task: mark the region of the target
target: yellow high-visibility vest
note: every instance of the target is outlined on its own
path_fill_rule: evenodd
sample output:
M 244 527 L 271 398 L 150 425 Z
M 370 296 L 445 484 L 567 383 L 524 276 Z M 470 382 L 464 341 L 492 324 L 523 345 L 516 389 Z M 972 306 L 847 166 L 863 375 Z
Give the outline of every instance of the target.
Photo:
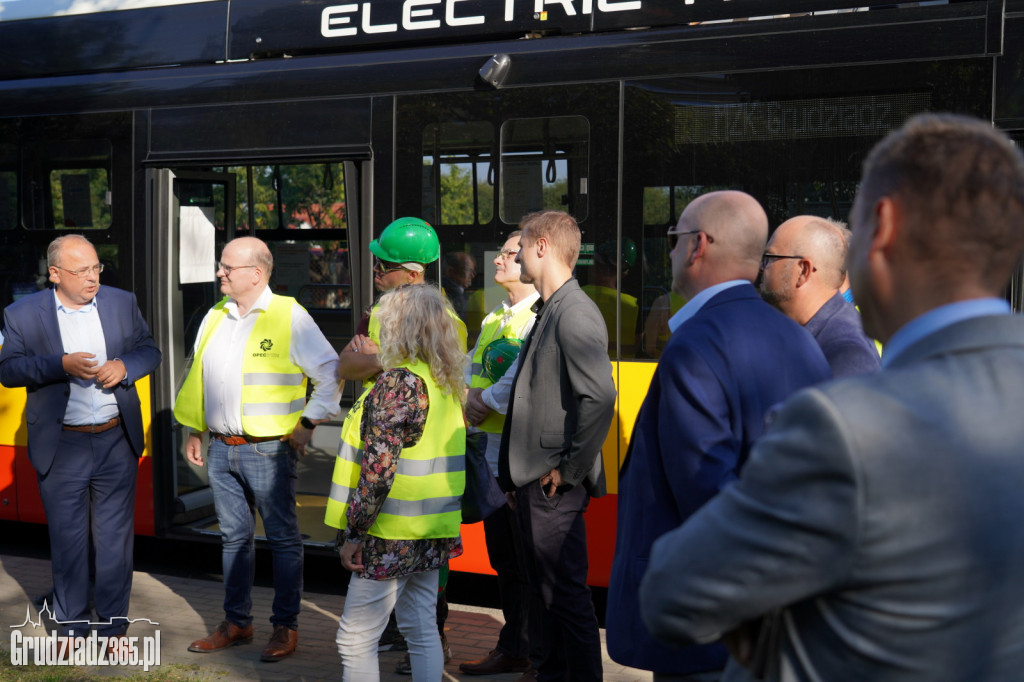
M 241 404 L 241 422 L 246 435 L 262 437 L 289 434 L 299 419 L 306 402 L 306 378 L 301 368 L 291 362 L 290 353 L 292 310 L 297 301 L 290 297 L 272 295 L 267 311 L 260 313 L 243 349 Z M 175 401 L 174 414 L 177 421 L 195 431 L 203 432 L 207 429 L 205 416 L 203 380 L 203 354 L 215 331 L 228 314 L 225 304 L 230 299 L 226 297 L 215 305 L 204 329 L 190 370 Z
M 494 384 L 484 376 L 483 367 L 483 353 L 487 345 L 499 338 L 506 338 L 523 339 L 522 332 L 524 328 L 536 314 L 529 306 L 525 306 L 513 315 L 505 326 L 501 328 L 504 306 L 494 310 L 484 319 L 475 352 L 472 358 L 470 388 L 487 388 Z M 477 428 L 488 433 L 501 434 L 506 416 L 492 411 Z
M 388 539 L 418 539 L 458 537 L 461 521 L 461 500 L 465 487 L 465 428 L 461 404 L 456 396 L 444 394 L 432 377 L 428 365 L 418 362 L 400 365 L 420 377 L 427 389 L 429 405 L 424 431 L 416 445 L 402 449 L 392 487 L 369 533 L 373 536 Z M 364 453 L 364 443 L 360 437 L 363 404 L 370 392 L 368 388 L 352 406 L 342 427 L 340 449 L 335 464 L 325 518 L 326 525 L 342 529 L 347 527 L 346 513 L 352 496 L 358 484 Z

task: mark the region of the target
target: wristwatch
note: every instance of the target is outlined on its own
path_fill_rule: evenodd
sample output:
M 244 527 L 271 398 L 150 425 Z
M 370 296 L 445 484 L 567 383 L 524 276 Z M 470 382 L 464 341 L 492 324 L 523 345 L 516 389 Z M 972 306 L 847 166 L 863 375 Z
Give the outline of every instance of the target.
M 299 421 L 302 426 L 306 429 L 311 430 L 315 429 L 316 425 L 313 421 L 306 417 L 302 416 Z

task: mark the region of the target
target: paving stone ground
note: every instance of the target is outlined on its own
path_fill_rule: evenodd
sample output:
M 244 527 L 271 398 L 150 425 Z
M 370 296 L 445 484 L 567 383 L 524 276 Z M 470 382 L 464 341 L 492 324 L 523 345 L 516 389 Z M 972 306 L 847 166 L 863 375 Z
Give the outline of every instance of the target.
M 138 621 L 131 627 L 130 636 L 154 637 L 159 629 L 161 665 L 180 664 L 192 667 L 196 680 L 243 680 L 288 681 L 341 680 L 341 667 L 334 641 L 338 620 L 344 607 L 344 595 L 308 592 L 304 594 L 298 650 L 294 656 L 276 663 L 260 663 L 259 653 L 273 630 L 268 620 L 273 594 L 272 588 L 255 586 L 253 594 L 256 633 L 253 643 L 208 654 L 193 654 L 186 650 L 190 642 L 211 632 L 222 619 L 222 587 L 219 581 L 193 576 L 186 577 L 139 571 L 135 572 L 129 618 L 153 620 L 158 626 Z M 8 649 L 11 627 L 25 621 L 27 615 L 37 618 L 31 600 L 49 590 L 51 581 L 49 560 L 0 553 L 0 625 L 4 631 L 0 647 Z M 446 631 L 454 659 L 446 666 L 444 679 L 512 682 L 518 675 L 510 674 L 487 677 L 463 676 L 458 671 L 458 662 L 480 658 L 493 646 L 503 619 L 499 610 L 452 603 Z M 619 666 L 604 654 L 604 679 L 613 682 L 651 681 L 650 673 Z M 393 673 L 395 666 L 404 654 L 397 652 L 381 652 L 381 679 L 386 682 L 408 681 L 412 678 Z M 128 671 L 139 672 L 141 668 L 113 667 L 93 669 L 99 674 L 114 675 Z M 23 633 L 30 634 L 30 628 L 22 628 Z

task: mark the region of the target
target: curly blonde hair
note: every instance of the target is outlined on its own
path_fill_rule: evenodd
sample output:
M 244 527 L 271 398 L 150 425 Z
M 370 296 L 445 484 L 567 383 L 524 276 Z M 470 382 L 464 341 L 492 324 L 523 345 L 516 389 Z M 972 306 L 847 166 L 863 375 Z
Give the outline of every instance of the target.
M 404 285 L 384 294 L 379 301 L 379 308 L 376 314 L 380 323 L 379 361 L 385 370 L 410 361 L 420 360 L 429 365 L 432 377 L 446 394 L 453 394 L 463 403 L 465 386 L 464 371 L 466 359 L 453 317 L 454 312 L 449 302 L 436 288 L 423 284 Z

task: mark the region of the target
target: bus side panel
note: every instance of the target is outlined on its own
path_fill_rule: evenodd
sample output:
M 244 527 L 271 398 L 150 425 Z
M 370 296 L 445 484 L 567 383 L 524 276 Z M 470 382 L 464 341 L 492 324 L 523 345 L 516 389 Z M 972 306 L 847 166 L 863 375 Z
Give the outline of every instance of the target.
M 19 482 L 23 477 L 19 475 L 19 462 L 23 460 L 27 466 L 27 427 L 24 420 L 26 395 L 25 388 L 7 388 L 0 385 L 0 519 L 17 520 L 21 518 L 19 502 Z M 29 466 L 29 470 L 34 485 L 35 475 Z
M 40 523 L 47 523 L 38 485 L 36 473 L 27 456 L 27 426 L 25 420 L 26 393 L 24 388 L 11 389 L 0 386 L 0 519 Z M 146 377 L 135 384 L 143 407 L 142 414 L 146 443 L 144 455 L 140 459 L 135 508 L 136 534 L 155 535 L 153 482 L 150 380 Z
M 636 362 L 613 362 L 613 374 L 618 392 L 615 415 L 602 449 L 608 493 L 605 497 L 592 499 L 585 515 L 587 535 L 589 566 L 588 584 L 608 587 L 616 537 L 618 471 L 624 458 L 629 437 L 656 367 L 656 363 Z M 487 553 L 482 523 L 462 526 L 461 532 L 465 553 L 450 563 L 453 571 L 493 574 Z
M 135 501 L 135 530 L 136 534 L 155 536 L 154 469 L 153 463 L 152 404 L 150 392 L 151 384 L 150 376 L 146 376 L 135 383 L 141 407 L 143 430 L 145 437 L 145 448 L 143 454 L 139 459 L 137 485 Z
M 16 446 L 15 451 L 15 465 L 14 470 L 18 504 L 17 517 L 18 521 L 46 524 L 46 517 L 38 485 L 37 473 L 31 464 L 27 454 L 27 446 Z
M 0 445 L 0 520 L 17 520 L 18 504 L 15 469 L 17 446 Z

